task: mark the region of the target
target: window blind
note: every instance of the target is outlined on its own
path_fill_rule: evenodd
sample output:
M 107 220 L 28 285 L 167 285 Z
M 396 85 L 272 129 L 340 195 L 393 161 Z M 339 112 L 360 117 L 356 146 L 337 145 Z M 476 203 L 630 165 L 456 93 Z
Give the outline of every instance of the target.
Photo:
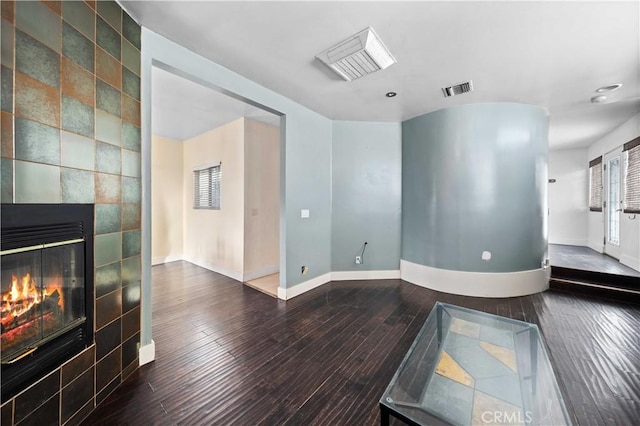
M 624 213 L 640 213 L 640 137 L 639 137 L 623 145 L 623 149 L 625 161 L 625 176 L 624 180 L 625 184 L 624 188 Z
M 602 165 L 602 156 L 601 156 L 589 162 L 590 188 L 589 207 L 590 211 L 602 211 L 603 200 L 602 199 L 603 184 Z
M 221 177 L 221 165 L 220 165 L 198 170 L 194 170 L 194 209 L 213 209 L 220 210 Z

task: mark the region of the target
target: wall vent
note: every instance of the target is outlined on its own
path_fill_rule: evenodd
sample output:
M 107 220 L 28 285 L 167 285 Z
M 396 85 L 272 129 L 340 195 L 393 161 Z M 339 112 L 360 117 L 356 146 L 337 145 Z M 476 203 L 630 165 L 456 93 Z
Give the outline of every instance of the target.
M 350 81 L 362 77 L 366 75 L 386 68 L 395 63 L 396 59 L 392 55 L 371 27 L 367 28 L 315 56 L 328 66 L 345 80 Z
M 457 84 L 452 86 L 446 87 L 442 89 L 445 97 L 449 97 L 454 96 L 473 91 L 473 85 L 470 79 L 469 81 Z

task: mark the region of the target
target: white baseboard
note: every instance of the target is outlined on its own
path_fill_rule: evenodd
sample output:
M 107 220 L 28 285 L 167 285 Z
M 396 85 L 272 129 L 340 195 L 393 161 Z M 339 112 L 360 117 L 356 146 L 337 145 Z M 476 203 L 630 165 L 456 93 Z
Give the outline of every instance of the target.
M 279 265 L 273 265 L 255 271 L 251 271 L 243 273 L 243 282 L 245 282 L 259 278 L 278 273 L 280 268 L 279 269 Z
M 209 270 L 231 278 L 241 282 L 243 282 L 243 276 L 242 272 L 230 270 L 205 262 L 188 258 L 185 258 L 184 260 Z
M 155 344 L 154 340 L 151 340 L 151 343 L 140 347 L 139 352 L 139 366 L 141 366 L 151 362 L 155 360 Z
M 587 246 L 588 244 L 588 239 L 584 239 L 564 238 L 550 238 L 548 242 L 551 244 L 567 245 L 574 246 Z
M 374 270 L 368 271 L 364 270 L 362 271 L 335 271 L 331 272 L 331 281 L 360 280 L 390 279 L 400 279 L 400 270 Z
M 549 280 L 550 268 L 526 271 L 503 273 L 482 273 L 439 269 L 401 260 L 401 279 L 420 286 L 442 292 L 468 296 L 500 298 L 522 296 L 541 292 L 549 288 Z
M 297 296 L 318 287 L 331 281 L 332 272 L 324 274 L 307 281 L 298 284 L 288 288 L 278 287 L 278 298 L 283 300 L 287 300 Z
M 637 271 L 640 271 L 640 259 L 634 258 L 625 254 L 622 254 L 619 260 L 621 264 L 625 265 Z
M 184 260 L 183 256 L 181 255 L 172 255 L 168 256 L 152 257 L 152 266 L 156 266 L 157 265 L 176 261 L 180 261 Z
M 588 241 L 588 242 L 587 246 L 593 250 L 599 253 L 604 253 L 604 246 L 601 242 L 599 243 L 592 241 Z

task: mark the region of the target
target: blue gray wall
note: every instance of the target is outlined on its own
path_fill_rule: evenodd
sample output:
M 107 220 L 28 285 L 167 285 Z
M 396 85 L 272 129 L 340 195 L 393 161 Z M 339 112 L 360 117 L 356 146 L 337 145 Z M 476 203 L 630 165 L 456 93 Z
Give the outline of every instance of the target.
M 398 270 L 400 258 L 401 203 L 401 167 L 402 131 L 400 123 L 385 123 L 334 121 L 332 136 L 332 271 Z M 364 256 L 364 264 L 355 265 L 355 256 L 360 254 L 365 240 L 368 244 Z
M 444 109 L 408 120 L 402 124 L 402 259 L 418 264 L 441 269 L 478 272 L 511 272 L 538 269 L 546 256 L 547 244 L 547 198 L 548 116 L 543 109 L 527 105 L 508 103 L 472 104 Z M 488 262 L 481 259 L 483 251 L 490 251 L 493 257 Z

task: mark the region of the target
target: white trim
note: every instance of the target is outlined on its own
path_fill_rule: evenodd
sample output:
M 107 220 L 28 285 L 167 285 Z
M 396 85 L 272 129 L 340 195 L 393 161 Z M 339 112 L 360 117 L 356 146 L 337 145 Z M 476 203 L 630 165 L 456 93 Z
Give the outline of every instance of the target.
M 551 239 L 550 237 L 549 242 L 549 244 L 567 245 L 574 246 L 588 246 L 588 239 L 562 238 L 555 238 Z
M 438 291 L 454 294 L 478 297 L 491 297 L 498 298 L 522 296 L 544 291 L 549 288 L 549 282 L 550 268 L 525 271 L 502 273 L 489 273 L 458 271 L 440 269 L 417 264 L 403 260 L 400 260 L 401 279 L 417 285 Z
M 234 271 L 211 264 L 207 262 L 203 262 L 193 259 L 185 258 L 184 260 L 193 264 L 204 268 L 209 270 L 226 276 L 241 282 L 243 282 L 242 272 Z
M 279 272 L 280 268 L 278 263 L 278 265 L 274 265 L 270 266 L 254 271 L 245 272 L 243 275 L 243 282 L 245 282 L 259 278 L 275 274 Z
M 167 256 L 163 256 L 165 257 L 160 256 L 152 258 L 152 266 L 154 266 L 158 265 L 172 262 L 185 260 L 183 256 L 181 255 L 171 255 Z
M 284 300 L 288 300 L 299 295 L 318 287 L 331 281 L 332 272 L 329 272 L 309 280 L 288 288 L 278 287 L 278 298 Z
M 139 352 L 139 366 L 141 366 L 151 362 L 155 360 L 155 343 L 153 339 L 152 339 L 150 344 L 145 345 L 140 347 Z
M 619 260 L 620 263 L 629 267 L 637 271 L 640 271 L 640 259 L 636 258 L 633 257 L 626 254 L 622 254 Z
M 364 280 L 387 279 L 400 279 L 400 269 L 396 270 L 373 270 L 369 271 L 365 270 L 361 271 L 333 271 L 331 274 L 331 281 L 356 280 Z
M 599 253 L 604 253 L 604 246 L 602 243 L 592 242 L 594 241 L 589 241 L 587 245 L 590 248 L 595 251 Z

